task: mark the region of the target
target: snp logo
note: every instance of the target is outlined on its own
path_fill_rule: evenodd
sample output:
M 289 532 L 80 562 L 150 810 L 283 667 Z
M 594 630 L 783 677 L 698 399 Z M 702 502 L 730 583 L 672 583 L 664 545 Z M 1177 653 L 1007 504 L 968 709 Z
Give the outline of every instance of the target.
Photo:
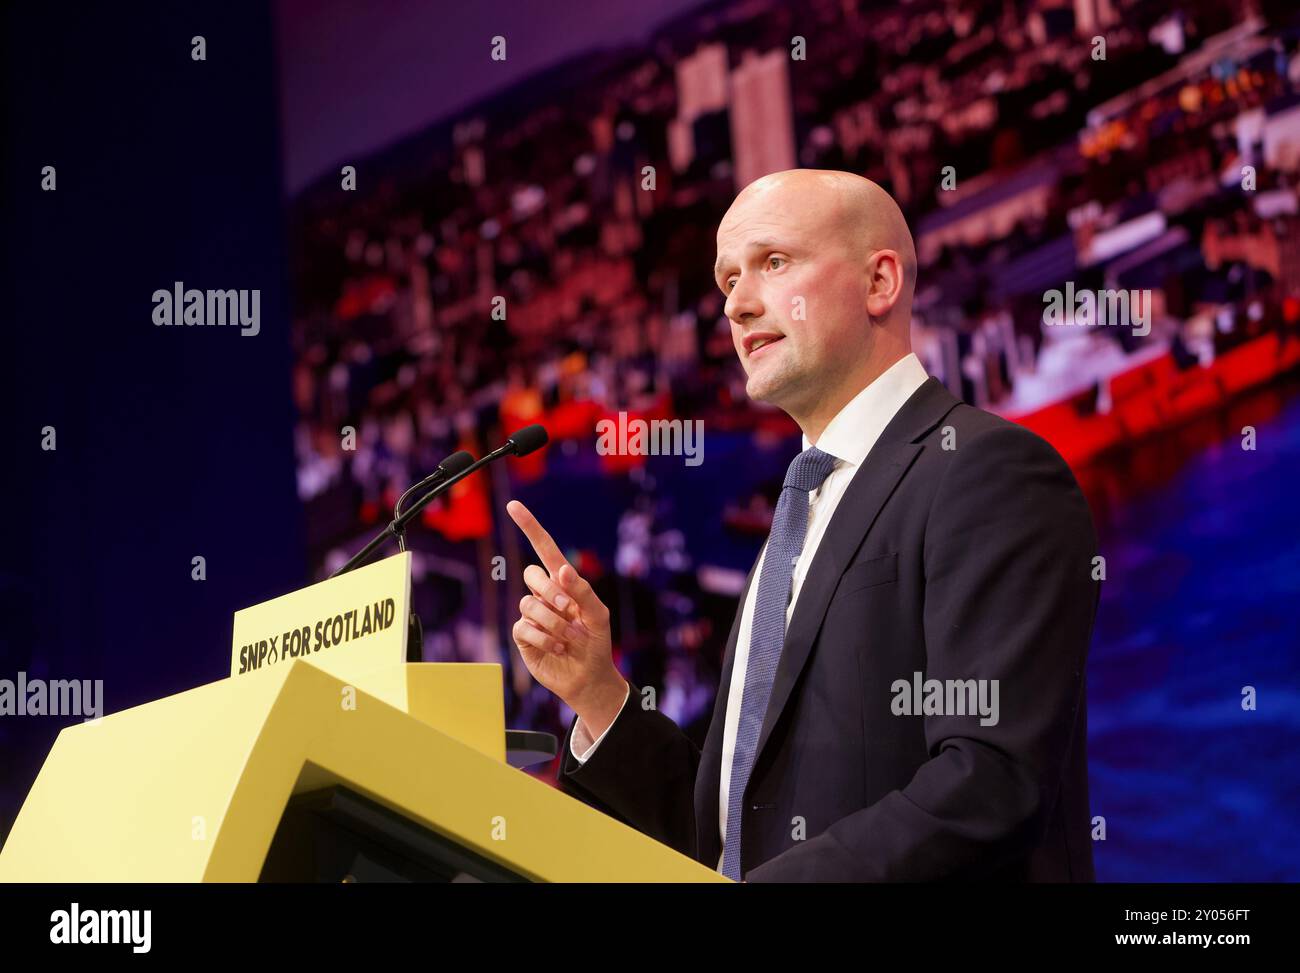
M 51 914 L 50 942 L 57 944 L 131 944 L 134 953 L 148 953 L 151 947 L 151 910 L 80 910 L 78 903 L 73 902 L 69 911 L 57 910 Z

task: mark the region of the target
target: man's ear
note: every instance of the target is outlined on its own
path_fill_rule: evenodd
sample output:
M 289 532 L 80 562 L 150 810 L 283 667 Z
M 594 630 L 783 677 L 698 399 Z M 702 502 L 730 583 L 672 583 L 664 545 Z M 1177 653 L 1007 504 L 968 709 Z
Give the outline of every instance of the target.
M 868 261 L 869 287 L 867 301 L 867 313 L 874 318 L 884 317 L 889 313 L 902 296 L 905 285 L 904 272 L 902 258 L 897 251 L 889 249 L 881 249 L 872 254 Z

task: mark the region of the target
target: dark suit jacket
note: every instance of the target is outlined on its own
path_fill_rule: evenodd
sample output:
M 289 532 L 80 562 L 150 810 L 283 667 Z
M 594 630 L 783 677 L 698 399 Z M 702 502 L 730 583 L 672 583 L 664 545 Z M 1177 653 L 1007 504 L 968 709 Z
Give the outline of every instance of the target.
M 742 876 L 749 881 L 1093 880 L 1086 754 L 1085 661 L 1100 588 L 1092 573 L 1098 543 L 1087 504 L 1068 466 L 1048 443 L 1024 428 L 964 404 L 932 377 L 912 395 L 884 431 L 844 493 L 809 568 L 785 640 L 743 805 Z M 727 643 L 719 692 L 703 752 L 667 717 L 643 706 L 637 688 L 587 764 L 579 765 L 570 752 L 571 724 L 562 744 L 559 788 L 713 868 L 720 856 L 718 808 L 724 721 L 741 609 Z M 999 721 L 985 727 L 977 715 L 894 715 L 895 682 L 918 674 L 937 680 L 998 680 Z

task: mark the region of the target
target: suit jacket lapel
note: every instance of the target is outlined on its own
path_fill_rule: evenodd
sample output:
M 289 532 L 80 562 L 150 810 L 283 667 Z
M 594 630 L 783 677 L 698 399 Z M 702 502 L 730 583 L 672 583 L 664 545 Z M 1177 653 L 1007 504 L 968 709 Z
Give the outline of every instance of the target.
M 834 588 L 886 501 L 923 448 L 916 442 L 959 402 L 933 376 L 912 395 L 887 426 L 855 474 L 828 525 L 804 581 L 786 636 L 757 746 L 755 768 L 762 757 L 764 749 L 806 663 L 823 621 Z
M 912 395 L 885 430 L 857 472 L 827 528 L 805 581 L 787 634 L 759 740 L 755 766 L 809 656 L 826 611 L 832 591 L 878 513 L 922 448 L 915 443 L 960 402 L 933 376 Z M 712 867 L 720 853 L 720 836 L 717 824 L 723 738 L 740 624 L 750 585 L 754 583 L 761 554 L 749 571 L 728 638 L 715 706 L 697 775 L 695 799 L 697 840 L 701 862 Z

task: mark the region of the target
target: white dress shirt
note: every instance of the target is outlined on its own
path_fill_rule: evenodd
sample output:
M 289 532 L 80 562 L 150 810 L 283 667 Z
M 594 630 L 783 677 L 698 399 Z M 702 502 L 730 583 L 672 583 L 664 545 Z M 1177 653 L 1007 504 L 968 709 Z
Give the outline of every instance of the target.
M 823 485 L 809 494 L 809 522 L 802 552 L 794 564 L 791 596 L 786 615 L 786 627 L 792 618 L 803 582 L 824 533 L 849 483 L 887 425 L 916 390 L 927 380 L 926 372 L 915 354 L 907 354 L 851 399 L 826 427 L 815 446 L 837 459 Z M 765 543 L 743 607 L 725 713 L 719 799 L 719 832 L 725 845 L 729 789 L 756 601 L 765 550 Z M 571 751 L 580 764 L 586 762 L 609 731 L 608 727 L 594 742 L 579 717 L 570 739 Z M 803 450 L 815 445 L 804 435 Z M 716 867 L 721 871 L 722 857 Z

